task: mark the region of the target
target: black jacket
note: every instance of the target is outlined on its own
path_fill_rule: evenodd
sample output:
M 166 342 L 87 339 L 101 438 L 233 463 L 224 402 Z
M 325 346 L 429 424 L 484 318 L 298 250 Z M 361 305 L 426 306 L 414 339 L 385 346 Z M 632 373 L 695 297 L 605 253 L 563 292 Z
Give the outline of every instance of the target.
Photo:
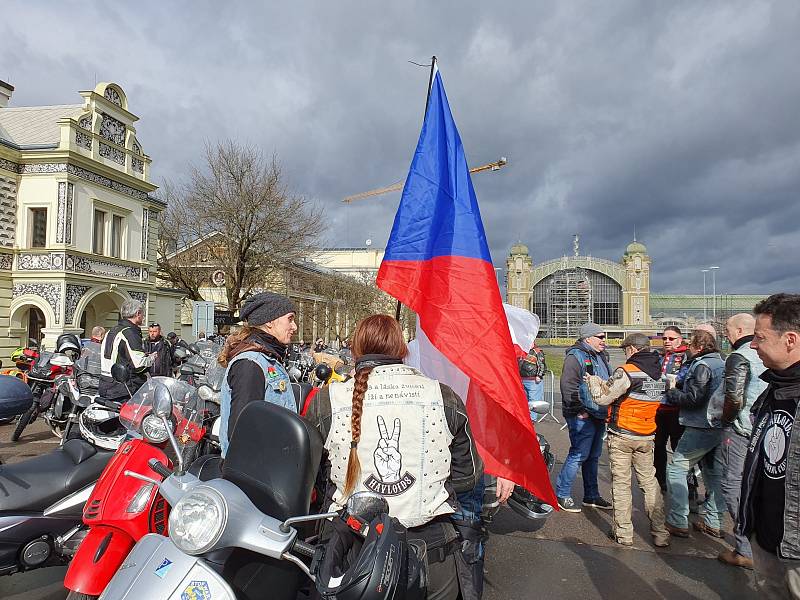
M 146 382 L 151 361 L 144 351 L 141 331 L 140 327 L 125 319 L 120 319 L 117 325 L 107 333 L 102 343 L 101 372 L 99 387 L 99 395 L 104 399 L 125 400 Z M 131 378 L 127 385 L 115 381 L 111 376 L 111 366 L 115 363 L 129 367 L 131 371 Z
M 596 352 L 582 340 L 578 340 L 574 345 L 567 350 L 567 355 L 563 364 L 562 373 L 560 380 L 560 390 L 562 398 L 562 414 L 566 417 L 574 417 L 583 412 L 588 412 L 596 418 L 601 418 L 600 414 L 608 411 L 603 407 L 598 407 L 593 401 L 583 378 L 585 374 L 601 376 L 601 372 L 595 372 L 595 365 L 605 364 L 609 377 L 613 371 L 610 365 L 609 354 L 605 351 L 600 353 Z M 590 368 L 575 356 L 574 349 L 588 356 L 592 363 Z
M 264 376 L 264 372 L 258 364 L 250 360 L 239 360 L 228 369 L 227 382 L 231 390 L 231 404 L 228 430 L 232 432 L 240 414 L 246 405 L 251 402 L 264 400 L 266 382 Z M 276 359 L 283 364 L 287 348 L 272 336 L 260 330 L 255 330 L 250 336 L 241 343 L 240 350 L 229 356 L 229 361 L 245 349 L 256 350 Z
M 797 420 L 800 416 L 800 363 L 796 363 L 787 369 L 780 371 L 766 369 L 760 378 L 768 383 L 768 387 L 753 404 L 754 425 L 743 469 L 739 509 L 735 528 L 737 533 L 748 536 L 754 533 L 756 520 L 763 516 L 755 513 L 755 492 L 758 488 L 761 468 L 761 456 L 764 451 L 764 437 L 770 429 L 769 416 L 776 401 L 794 400 L 798 401 L 788 446 L 785 450 L 786 463 L 787 467 L 784 480 L 785 498 L 783 507 L 775 506 L 775 510 L 780 510 L 784 520 L 784 534 L 778 548 L 780 558 L 800 560 L 800 529 L 797 525 L 800 514 L 800 478 L 798 474 L 800 462 L 800 429 L 797 425 Z
M 157 353 L 158 357 L 151 366 L 150 371 L 151 376 L 171 376 L 173 364 L 172 348 L 168 341 L 163 336 L 159 336 L 156 340 L 151 340 L 148 336 L 143 343 L 144 352 L 148 354 Z

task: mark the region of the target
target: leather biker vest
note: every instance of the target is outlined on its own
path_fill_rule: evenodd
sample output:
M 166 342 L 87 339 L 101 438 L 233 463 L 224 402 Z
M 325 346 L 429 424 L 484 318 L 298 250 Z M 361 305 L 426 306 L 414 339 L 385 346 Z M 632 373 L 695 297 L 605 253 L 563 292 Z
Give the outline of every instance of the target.
M 450 476 L 450 444 L 453 437 L 446 421 L 440 385 L 407 365 L 398 364 L 375 367 L 370 374 L 364 399 L 361 423 L 361 437 L 357 449 L 361 470 L 354 492 L 368 490 L 386 496 L 391 514 L 407 527 L 424 525 L 439 515 L 452 513 L 445 484 Z M 336 486 L 331 510 L 339 510 L 347 500 L 343 494 L 352 437 L 351 430 L 352 399 L 354 380 L 341 383 L 332 383 L 329 388 L 332 416 L 330 430 L 325 443 L 331 465 L 330 479 Z
M 653 379 L 634 365 L 627 363 L 622 366 L 631 381 L 631 386 L 625 396 L 613 403 L 610 410 L 608 421 L 610 430 L 618 433 L 641 436 L 652 436 L 656 429 L 656 413 L 666 390 L 666 381 L 662 378 L 657 380 Z

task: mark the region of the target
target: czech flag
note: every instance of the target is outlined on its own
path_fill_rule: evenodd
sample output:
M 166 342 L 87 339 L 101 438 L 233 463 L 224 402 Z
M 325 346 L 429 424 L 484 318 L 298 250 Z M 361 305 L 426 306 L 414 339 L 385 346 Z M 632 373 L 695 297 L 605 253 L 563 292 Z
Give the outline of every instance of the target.
M 515 482 L 555 507 L 556 501 L 531 421 L 505 313 L 462 143 L 450 110 L 440 74 L 435 67 L 424 123 L 377 279 L 377 286 L 417 312 L 419 326 L 427 339 L 454 367 L 468 378 L 465 401 L 475 441 L 488 472 Z M 425 361 L 420 344 L 420 361 Z

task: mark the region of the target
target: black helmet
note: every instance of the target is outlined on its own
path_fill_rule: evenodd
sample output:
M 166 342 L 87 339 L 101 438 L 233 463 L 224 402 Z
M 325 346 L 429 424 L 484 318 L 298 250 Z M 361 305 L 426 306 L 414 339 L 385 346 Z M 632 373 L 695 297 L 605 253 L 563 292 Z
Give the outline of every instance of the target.
M 332 374 L 332 369 L 328 364 L 324 363 L 319 363 L 315 368 L 314 372 L 317 379 L 326 383 L 330 378 Z
M 334 519 L 334 534 L 325 549 L 325 554 L 316 577 L 316 587 L 321 597 L 326 600 L 425 600 L 427 593 L 427 575 L 425 557 L 426 550 L 425 543 L 420 540 L 407 541 L 405 528 L 395 519 L 383 514 L 374 518 L 369 525 L 369 530 L 363 542 L 358 534 L 340 519 Z M 337 586 L 330 585 L 332 579 L 336 579 Z
M 57 338 L 55 350 L 58 353 L 65 353 L 69 351 L 80 354 L 81 350 L 81 345 L 80 340 L 77 335 L 70 333 L 63 333 Z

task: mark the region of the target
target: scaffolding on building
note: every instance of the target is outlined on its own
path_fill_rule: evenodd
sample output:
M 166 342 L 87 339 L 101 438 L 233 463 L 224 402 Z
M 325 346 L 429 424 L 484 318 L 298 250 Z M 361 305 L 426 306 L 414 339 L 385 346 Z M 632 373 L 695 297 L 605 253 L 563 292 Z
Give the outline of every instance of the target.
M 592 287 L 585 271 L 580 268 L 575 268 L 558 271 L 554 274 L 548 290 L 547 309 L 549 332 L 551 338 L 577 338 L 579 328 L 582 324 L 592 321 Z

